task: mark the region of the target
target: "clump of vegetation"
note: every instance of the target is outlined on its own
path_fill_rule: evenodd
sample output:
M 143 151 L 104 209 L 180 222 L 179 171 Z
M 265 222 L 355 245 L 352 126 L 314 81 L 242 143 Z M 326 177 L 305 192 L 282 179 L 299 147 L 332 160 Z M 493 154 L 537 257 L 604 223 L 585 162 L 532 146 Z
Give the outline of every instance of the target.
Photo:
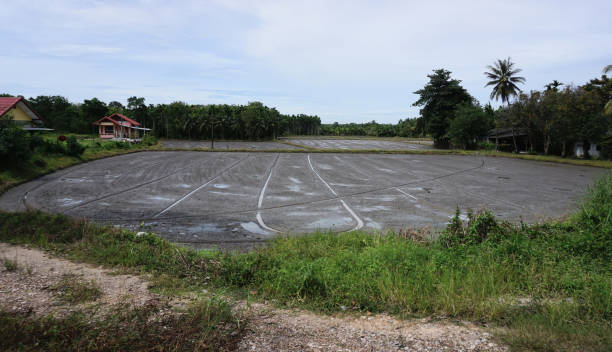
M 72 135 L 67 137 L 66 142 L 66 154 L 73 157 L 80 157 L 83 153 L 85 151 L 86 147 L 80 144 L 77 139 L 74 135 Z
M 96 315 L 96 310 L 77 311 L 66 317 L 58 318 L 52 316 L 42 317 L 35 317 L 0 311 L 0 350 L 7 351 L 42 350 L 50 351 L 158 351 L 233 350 L 245 327 L 231 311 L 231 307 L 221 300 L 214 298 L 209 300 L 202 300 L 191 306 L 184 313 L 160 314 L 160 307 L 151 305 L 135 308 L 119 305 L 103 316 Z
M 61 278 L 56 284 L 51 287 L 51 290 L 56 292 L 59 297 L 64 301 L 71 304 L 75 304 L 93 301 L 97 300 L 102 295 L 102 291 L 95 281 L 87 281 L 75 275 L 65 274 Z
M 152 146 L 157 144 L 158 142 L 157 138 L 154 135 L 150 134 L 146 134 L 142 139 L 141 143 L 144 145 L 148 146 Z
M 4 258 L 3 257 L 2 262 L 6 270 L 10 272 L 14 272 L 18 270 L 19 268 L 18 262 L 15 260 L 13 260 L 8 258 Z
M 0 169 L 11 167 L 25 160 L 29 160 L 32 154 L 29 145 L 30 142 L 26 132 L 12 122 L 9 115 L 0 118 Z

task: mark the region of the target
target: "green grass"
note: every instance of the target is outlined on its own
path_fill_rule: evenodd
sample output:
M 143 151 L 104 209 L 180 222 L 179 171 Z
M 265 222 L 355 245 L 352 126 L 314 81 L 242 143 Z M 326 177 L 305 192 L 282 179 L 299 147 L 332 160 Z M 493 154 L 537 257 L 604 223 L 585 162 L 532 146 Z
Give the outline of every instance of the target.
M 401 317 L 428 316 L 471 321 L 494 327 L 497 337 L 516 350 L 581 350 L 604 351 L 612 349 L 612 176 L 606 176 L 596 184 L 577 213 L 567 221 L 530 225 L 498 222 L 489 212 L 473 214 L 467 222 L 456 217 L 435 242 L 417 242 L 392 233 L 378 234 L 355 232 L 341 234 L 319 233 L 306 236 L 277 238 L 267 247 L 244 253 L 205 251 L 198 252 L 176 246 L 151 234 L 140 236 L 126 230 L 104 227 L 58 215 L 39 213 L 0 213 L 0 241 L 36 245 L 72 259 L 150 275 L 156 290 L 163 292 L 199 291 L 209 286 L 246 296 L 252 292 L 258 297 L 285 306 L 294 306 L 327 313 L 347 311 L 364 312 L 387 312 Z
M 10 272 L 14 272 L 18 270 L 19 269 L 19 265 L 17 261 L 8 258 L 4 258 L 3 257 L 2 262 L 6 270 Z
M 101 316 L 94 309 L 74 312 L 66 317 L 58 318 L 52 316 L 36 317 L 0 311 L 0 350 L 7 351 L 163 351 L 233 350 L 244 329 L 240 321 L 232 314 L 231 309 L 224 301 L 213 298 L 199 301 L 180 314 L 158 314 L 160 307 L 146 306 L 135 308 L 121 305 L 113 308 L 110 312 Z
M 51 291 L 54 291 L 65 303 L 75 304 L 94 301 L 98 299 L 103 293 L 95 281 L 87 281 L 74 274 L 64 274 L 57 283 L 50 287 Z

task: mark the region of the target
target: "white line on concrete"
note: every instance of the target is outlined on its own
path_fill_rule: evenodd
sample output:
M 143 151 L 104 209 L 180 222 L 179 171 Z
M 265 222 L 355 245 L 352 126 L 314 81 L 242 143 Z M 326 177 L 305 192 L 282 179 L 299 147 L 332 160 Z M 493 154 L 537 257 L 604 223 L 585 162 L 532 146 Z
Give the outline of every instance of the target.
M 394 188 L 401 193 L 414 199 L 414 200 L 418 200 L 417 198 L 406 192 L 397 187 Z
M 308 160 L 310 167 L 312 170 L 316 175 L 327 187 L 335 196 L 339 196 L 337 194 L 331 187 L 320 175 L 314 168 L 311 161 L 310 157 L 310 153 L 308 156 Z
M 343 199 L 340 200 L 345 209 L 350 213 L 357 222 L 357 225 L 351 230 L 354 231 L 360 229 L 364 226 L 364 223 L 363 222 L 357 215 L 347 204 Z
M 264 195 L 273 172 L 274 167 L 276 164 L 279 157 L 279 155 L 278 154 L 275 160 L 270 169 L 270 171 L 267 179 L 260 193 L 258 201 L 258 208 L 259 210 L 262 206 Z M 266 225 L 264 222 L 260 211 L 258 211 L 256 215 L 256 218 L 260 226 L 265 229 L 272 232 L 280 233 L 280 231 L 272 228 Z
M 343 199 L 340 199 L 341 202 L 345 209 L 350 213 L 352 217 L 356 220 L 357 224 L 351 231 L 357 230 L 363 228 L 364 224 L 362 220 L 350 207 Z M 327 187 L 335 196 L 339 196 L 338 195 L 331 187 L 320 175 L 314 168 L 310 158 L 310 154 L 308 154 L 308 161 L 311 169 L 317 176 Z
M 157 214 L 152 217 L 156 218 L 162 215 L 189 197 L 215 180 L 225 173 L 225 172 L 229 170 L 241 162 L 248 158 L 248 157 L 240 160 L 234 163 L 230 166 L 222 171 L 205 183 L 201 185 L 184 196 Z

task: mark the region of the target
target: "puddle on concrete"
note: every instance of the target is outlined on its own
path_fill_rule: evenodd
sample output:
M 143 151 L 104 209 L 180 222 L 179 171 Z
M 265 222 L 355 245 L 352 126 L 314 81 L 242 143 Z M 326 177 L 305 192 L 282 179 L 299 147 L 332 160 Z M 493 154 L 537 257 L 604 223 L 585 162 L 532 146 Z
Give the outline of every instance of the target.
M 227 192 L 214 191 L 210 191 L 207 193 L 214 194 L 215 194 L 227 196 L 229 195 L 230 196 L 245 197 L 249 197 L 249 194 L 244 193 L 242 194 Z
M 338 227 L 342 227 L 350 225 L 352 222 L 352 218 L 344 217 L 332 217 L 328 218 L 322 218 L 310 223 L 304 227 L 311 230 L 323 230 L 334 229 Z
M 295 192 L 299 192 L 301 191 L 301 187 L 298 185 L 288 185 L 287 188 L 292 191 Z
M 214 184 L 213 187 L 220 189 L 225 189 L 230 188 L 230 185 L 224 184 Z
M 373 206 L 359 206 L 359 211 L 369 212 L 374 211 L 390 211 L 393 209 L 389 206 L 377 205 Z
M 203 223 L 195 226 L 187 227 L 186 230 L 187 232 L 192 234 L 197 233 L 211 233 L 209 232 L 218 233 L 223 232 L 224 230 L 213 223 Z
M 252 233 L 263 235 L 267 235 L 271 234 L 267 231 L 263 229 L 257 224 L 253 222 L 250 222 L 246 223 L 242 223 L 240 224 L 242 228 Z
M 170 198 L 158 196 L 151 196 L 147 197 L 151 200 L 162 201 L 170 201 L 174 200 L 174 198 Z
M 67 198 L 63 198 L 56 200 L 63 206 L 70 206 L 82 203 L 82 200 L 75 200 L 71 198 L 65 197 Z
M 293 182 L 298 184 L 302 184 L 302 182 L 298 179 L 293 177 L 289 177 L 289 179 Z

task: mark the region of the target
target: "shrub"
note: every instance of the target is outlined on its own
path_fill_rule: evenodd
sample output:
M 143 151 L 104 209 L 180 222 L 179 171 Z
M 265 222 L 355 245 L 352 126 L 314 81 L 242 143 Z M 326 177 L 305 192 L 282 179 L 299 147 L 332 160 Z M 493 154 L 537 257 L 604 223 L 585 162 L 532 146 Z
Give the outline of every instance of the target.
M 130 149 L 130 147 L 131 147 L 129 142 L 117 141 L 115 141 L 114 147 L 120 149 Z M 111 147 L 110 149 L 112 149 Z
M 70 156 L 76 157 L 80 157 L 83 153 L 85 151 L 86 147 L 80 144 L 77 140 L 75 136 L 68 136 L 66 140 L 67 145 L 66 154 Z
M 149 146 L 151 146 L 156 145 L 158 142 L 156 137 L 150 134 L 143 136 L 141 143 L 144 145 Z
M 475 214 L 468 210 L 467 221 L 462 220 L 459 208 L 457 208 L 456 213 L 451 220 L 444 231 L 440 235 L 439 241 L 446 247 L 451 247 L 464 244 L 474 244 L 481 243 L 490 237 L 499 233 L 501 228 L 492 212 L 488 210 L 482 210 Z
M 477 148 L 481 150 L 486 150 L 488 151 L 495 150 L 495 144 L 487 141 L 483 141 L 478 143 L 478 147 Z
M 29 160 L 32 154 L 30 148 L 30 140 L 26 132 L 6 119 L 0 120 L 0 159 L 1 165 L 7 167 L 16 164 L 20 162 Z
M 480 106 L 468 104 L 459 107 L 456 112 L 456 116 L 451 122 L 447 134 L 447 136 L 454 146 L 465 149 L 473 149 L 477 147 L 477 141 L 486 136 L 489 126 L 488 116 Z
M 54 141 L 51 141 L 43 140 L 38 144 L 36 146 L 36 150 L 44 154 L 66 154 L 66 149 L 58 140 Z
M 43 168 L 47 166 L 47 162 L 41 157 L 37 155 L 32 158 L 32 160 L 33 164 L 38 167 Z

